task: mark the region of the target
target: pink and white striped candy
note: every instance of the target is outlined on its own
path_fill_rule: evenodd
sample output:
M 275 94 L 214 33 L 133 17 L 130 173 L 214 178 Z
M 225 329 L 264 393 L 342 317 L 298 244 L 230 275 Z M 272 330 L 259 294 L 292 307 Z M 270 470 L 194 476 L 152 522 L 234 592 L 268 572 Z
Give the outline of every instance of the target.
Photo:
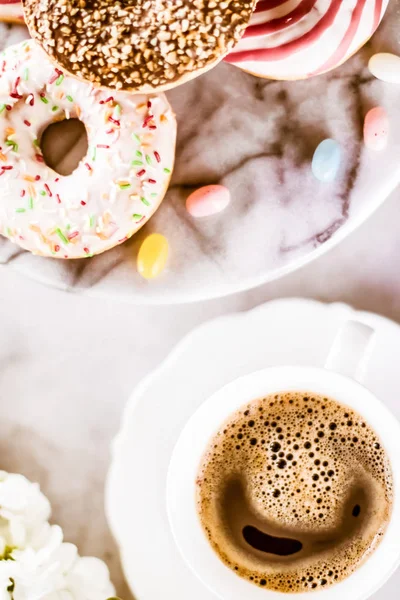
M 19 0 L 0 0 L 0 21 L 13 22 L 23 22 L 24 20 L 22 5 L 22 2 Z
M 259 0 L 252 18 L 241 41 L 228 56 L 226 60 L 249 72 L 262 77 L 280 79 L 301 79 L 328 71 L 343 63 L 363 45 L 370 38 L 377 28 L 387 8 L 388 0 Z

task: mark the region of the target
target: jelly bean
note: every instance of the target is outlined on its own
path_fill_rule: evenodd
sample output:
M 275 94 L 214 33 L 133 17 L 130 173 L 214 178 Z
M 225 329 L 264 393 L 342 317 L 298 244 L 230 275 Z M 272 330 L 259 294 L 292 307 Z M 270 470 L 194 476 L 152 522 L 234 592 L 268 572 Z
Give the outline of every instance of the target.
M 140 247 L 137 259 L 137 268 L 140 275 L 146 279 L 152 279 L 160 275 L 164 269 L 167 261 L 169 250 L 169 245 L 167 239 L 161 234 L 154 233 L 145 238 Z
M 390 53 L 378 53 L 371 57 L 368 67 L 372 75 L 385 82 L 392 83 L 400 83 L 400 57 Z
M 326 139 L 320 143 L 316 149 L 312 161 L 312 172 L 317 179 L 322 182 L 331 182 L 335 179 L 339 169 L 341 161 L 342 153 L 340 145 L 334 139 Z
M 387 146 L 389 130 L 389 120 L 386 112 L 383 107 L 375 107 L 368 112 L 365 118 L 364 125 L 364 142 L 367 147 L 368 148 L 375 151 L 382 151 Z
M 230 193 L 228 189 L 221 185 L 208 185 L 198 189 L 188 196 L 186 203 L 186 210 L 194 217 L 205 217 L 213 215 L 220 212 L 226 208 L 230 202 Z

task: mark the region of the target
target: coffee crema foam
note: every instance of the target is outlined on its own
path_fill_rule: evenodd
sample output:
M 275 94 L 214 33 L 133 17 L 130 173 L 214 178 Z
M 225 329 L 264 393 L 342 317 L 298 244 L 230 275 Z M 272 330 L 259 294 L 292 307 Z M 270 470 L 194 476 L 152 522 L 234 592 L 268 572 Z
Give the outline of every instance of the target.
M 327 587 L 347 577 L 360 566 L 379 544 L 389 523 L 393 498 L 392 472 L 385 450 L 373 429 L 353 410 L 331 399 L 303 392 L 288 392 L 253 401 L 231 416 L 212 439 L 202 460 L 197 479 L 197 508 L 202 525 L 212 546 L 223 562 L 239 575 L 260 586 L 282 592 L 305 592 Z

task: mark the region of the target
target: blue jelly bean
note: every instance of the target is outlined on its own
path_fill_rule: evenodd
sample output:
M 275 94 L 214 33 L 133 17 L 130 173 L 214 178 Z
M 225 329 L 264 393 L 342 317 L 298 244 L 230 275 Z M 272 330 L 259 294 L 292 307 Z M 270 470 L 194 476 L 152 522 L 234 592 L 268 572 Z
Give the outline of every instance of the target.
M 337 141 L 330 139 L 326 139 L 320 143 L 316 149 L 312 161 L 312 172 L 317 179 L 322 182 L 332 182 L 336 177 L 341 164 L 342 152 L 341 148 Z

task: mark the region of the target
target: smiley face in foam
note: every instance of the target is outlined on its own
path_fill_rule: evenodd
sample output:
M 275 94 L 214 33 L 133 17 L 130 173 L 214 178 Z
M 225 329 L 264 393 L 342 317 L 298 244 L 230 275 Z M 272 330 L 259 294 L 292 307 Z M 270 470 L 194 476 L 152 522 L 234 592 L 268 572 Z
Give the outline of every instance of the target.
M 305 391 L 290 391 L 285 393 L 273 394 L 246 404 L 223 423 L 210 441 L 197 473 L 196 488 L 198 514 L 205 534 L 220 559 L 238 575 L 263 588 L 283 593 L 304 592 L 327 588 L 349 577 L 380 544 L 390 521 L 393 498 L 393 480 L 391 466 L 381 440 L 360 414 L 330 398 Z

